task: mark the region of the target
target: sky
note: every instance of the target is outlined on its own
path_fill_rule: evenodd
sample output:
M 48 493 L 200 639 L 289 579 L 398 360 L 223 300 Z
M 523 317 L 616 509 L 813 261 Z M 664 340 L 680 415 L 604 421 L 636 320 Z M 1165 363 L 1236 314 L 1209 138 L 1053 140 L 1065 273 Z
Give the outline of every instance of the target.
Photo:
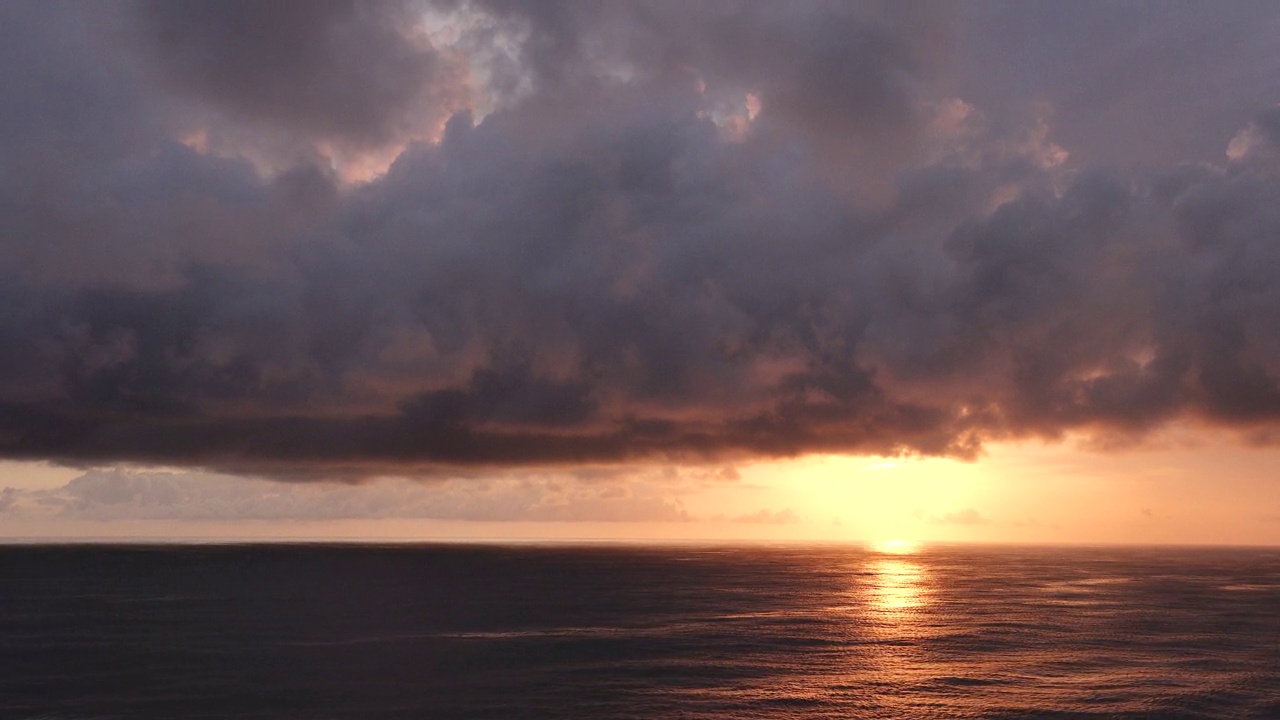
M 18 0 L 0 4 L 0 538 L 729 539 L 1280 544 L 1280 8 L 1271 2 L 683 3 L 289 0 L 110 0 L 94 3 Z

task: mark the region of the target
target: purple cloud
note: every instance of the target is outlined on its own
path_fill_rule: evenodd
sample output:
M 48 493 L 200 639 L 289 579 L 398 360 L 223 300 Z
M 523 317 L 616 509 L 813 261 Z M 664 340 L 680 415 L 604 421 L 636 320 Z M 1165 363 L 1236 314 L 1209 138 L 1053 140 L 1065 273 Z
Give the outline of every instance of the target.
M 697 461 L 824 452 L 974 456 L 988 440 L 1077 433 L 1129 442 L 1169 422 L 1202 422 L 1271 438 L 1280 422 L 1279 164 L 1273 148 L 1279 73 L 1257 72 L 1232 50 L 1203 67 L 1175 51 L 1180 29 L 1201 25 L 1208 10 L 1182 7 L 1148 21 L 1108 5 L 1028 6 L 1013 15 L 1038 41 L 1009 44 L 1008 19 L 977 9 L 875 10 L 841 4 L 594 5 L 582 3 L 14 3 L 0 9 L 0 415 L 0 456 L 76 463 L 137 462 L 299 478 L 350 478 L 495 467 Z M 1238 33 L 1250 43 L 1271 5 L 1241 5 L 1215 12 L 1209 36 Z M 1091 32 L 1101 18 L 1150 30 L 1146 46 Z M 383 153 L 395 158 L 383 175 L 357 183 L 346 170 Z M 1088 73 L 1100 56 L 1132 59 L 1114 78 Z M 1181 104 L 1198 83 L 1213 85 L 1212 103 Z M 1089 107 L 1126 122 L 1094 124 Z

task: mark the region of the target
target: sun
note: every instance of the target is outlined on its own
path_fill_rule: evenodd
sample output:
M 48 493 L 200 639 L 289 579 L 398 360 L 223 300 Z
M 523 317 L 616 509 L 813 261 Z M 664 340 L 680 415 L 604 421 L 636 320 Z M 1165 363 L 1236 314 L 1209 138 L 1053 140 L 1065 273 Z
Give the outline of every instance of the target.
M 908 555 L 916 553 L 921 549 L 922 545 L 919 541 L 898 538 L 896 539 L 879 540 L 868 543 L 869 549 L 882 554 L 903 555 Z

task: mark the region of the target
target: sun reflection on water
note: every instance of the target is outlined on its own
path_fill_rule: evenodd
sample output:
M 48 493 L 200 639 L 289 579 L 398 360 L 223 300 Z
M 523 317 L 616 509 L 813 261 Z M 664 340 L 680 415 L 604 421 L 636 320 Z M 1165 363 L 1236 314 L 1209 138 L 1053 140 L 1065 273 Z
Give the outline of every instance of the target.
M 868 665 L 863 672 L 883 678 L 887 683 L 914 683 L 938 670 L 921 652 L 919 640 L 934 632 L 928 605 L 931 593 L 928 563 L 912 555 L 919 547 L 916 543 L 885 543 L 871 546 L 874 551 L 861 558 L 858 588 L 859 601 L 857 635 L 865 641 L 865 659 Z M 898 708 L 901 698 L 879 697 L 877 701 L 885 704 L 885 709 Z M 909 717 L 909 712 L 893 712 L 890 716 Z
M 865 570 L 870 581 L 866 597 L 868 608 L 877 615 L 879 620 L 901 625 L 909 616 L 924 605 L 926 594 L 925 567 L 920 563 L 909 558 L 921 550 L 921 544 L 915 541 L 899 539 L 870 542 L 867 548 L 874 553 L 866 560 Z
M 869 590 L 869 604 L 872 610 L 890 619 L 902 621 L 925 604 L 925 580 L 923 567 L 917 563 L 907 560 L 892 558 L 873 559 L 868 566 L 872 584 Z

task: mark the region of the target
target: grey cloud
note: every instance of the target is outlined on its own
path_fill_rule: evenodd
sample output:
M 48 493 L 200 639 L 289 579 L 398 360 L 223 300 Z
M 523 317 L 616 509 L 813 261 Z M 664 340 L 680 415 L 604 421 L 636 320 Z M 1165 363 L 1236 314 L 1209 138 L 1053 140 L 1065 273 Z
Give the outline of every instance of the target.
M 0 514 L 6 513 L 18 503 L 21 491 L 12 487 L 5 487 L 0 493 Z
M 955 94 L 1008 117 L 1029 111 L 1028 105 L 1042 103 L 1052 109 L 1056 138 L 1082 161 L 1138 167 L 1219 160 L 1228 140 L 1262 106 L 1273 104 L 1280 95 L 1280 55 L 1277 50 L 1275 7 L 1264 0 L 1246 0 L 1224 4 L 1084 1 L 1067 5 L 1048 2 L 1012 2 L 1004 1 L 959 5 L 953 18 L 953 47 L 963 48 L 963 60 L 943 67 Z
M 157 71 L 177 93 L 197 98 L 231 114 L 279 125 L 287 130 L 358 143 L 379 143 L 402 135 L 417 119 L 413 115 L 431 112 L 430 100 L 446 99 L 454 83 L 448 63 L 424 40 L 412 38 L 406 28 L 414 23 L 414 6 L 402 1 L 366 2 L 359 0 L 287 0 L 265 3 L 237 0 L 138 1 L 133 6 L 140 43 Z
M 1230 426 L 1259 439 L 1280 422 L 1280 316 L 1279 176 L 1265 159 L 1216 167 L 1173 164 L 1134 169 L 1072 167 L 1042 122 L 929 95 L 937 64 L 920 49 L 933 24 L 821 3 L 772 7 L 712 3 L 693 8 L 573 5 L 464 6 L 491 19 L 454 48 L 461 53 L 511 23 L 532 28 L 512 57 L 538 81 L 498 101 L 492 114 L 455 113 L 438 143 L 412 142 L 378 180 L 345 186 L 322 163 L 302 162 L 278 173 L 179 142 L 191 93 L 218 104 L 221 112 L 313 132 L 377 138 L 409 104 L 352 91 L 353 76 L 320 72 L 355 51 L 374 75 L 400 78 L 391 13 L 358 6 L 54 5 L 54 21 L 23 4 L 6 5 L 4 94 L 24 110 L 0 116 L 0 399 L 0 455 L 88 464 L 113 461 L 193 466 L 295 479 L 349 479 L 394 474 L 476 474 L 499 467 L 645 462 L 732 462 L 737 458 L 826 452 L 976 455 L 987 440 L 1066 433 L 1133 439 L 1168 422 L 1191 420 Z M 192 55 L 163 82 L 87 18 L 97 12 L 119 30 L 138 19 L 119 8 L 148 14 L 152 30 L 195 33 Z M 204 67 L 230 46 L 232 24 L 194 21 L 232 11 L 311 14 L 296 27 L 254 30 L 249 56 L 267 63 L 277 33 L 288 57 L 260 77 L 239 66 Z M 271 107 L 263 97 L 295 76 L 310 99 Z M 328 102 L 378 104 L 367 118 L 328 113 Z M 748 92 L 761 92 L 760 115 L 729 117 Z M 403 83 L 434 82 L 427 65 Z M 887 146 L 884 162 L 854 161 Z M 90 38 L 78 58 L 66 46 Z
M 1253 123 L 1271 144 L 1280 147 L 1280 106 L 1270 108 L 1258 113 Z
M 533 87 L 529 106 L 594 98 L 623 79 L 629 84 L 665 92 L 689 92 L 696 86 L 711 113 L 743 112 L 744 93 L 751 93 L 761 104 L 755 133 L 802 145 L 831 180 L 866 183 L 874 171 L 893 167 L 894 160 L 911 153 L 924 116 L 919 105 L 920 76 L 928 64 L 938 28 L 948 19 L 939 6 L 916 2 L 906 9 L 870 4 L 808 2 L 777 5 L 733 1 L 676 5 L 552 2 L 530 4 L 483 0 L 470 5 L 487 11 L 507 37 L 520 39 L 506 87 Z M 850 164 L 864 166 L 851 174 Z
M 30 516 L 41 514 L 67 520 L 282 520 L 419 519 L 486 521 L 526 521 L 681 522 L 689 520 L 679 501 L 660 488 L 641 482 L 630 483 L 625 489 L 580 482 L 569 476 L 492 477 L 486 480 L 452 479 L 429 483 L 387 479 L 358 485 L 284 484 L 256 479 L 191 472 L 142 472 L 119 470 L 94 470 L 77 477 L 61 487 L 49 490 L 6 490 L 0 497 L 4 510 L 14 508 Z

